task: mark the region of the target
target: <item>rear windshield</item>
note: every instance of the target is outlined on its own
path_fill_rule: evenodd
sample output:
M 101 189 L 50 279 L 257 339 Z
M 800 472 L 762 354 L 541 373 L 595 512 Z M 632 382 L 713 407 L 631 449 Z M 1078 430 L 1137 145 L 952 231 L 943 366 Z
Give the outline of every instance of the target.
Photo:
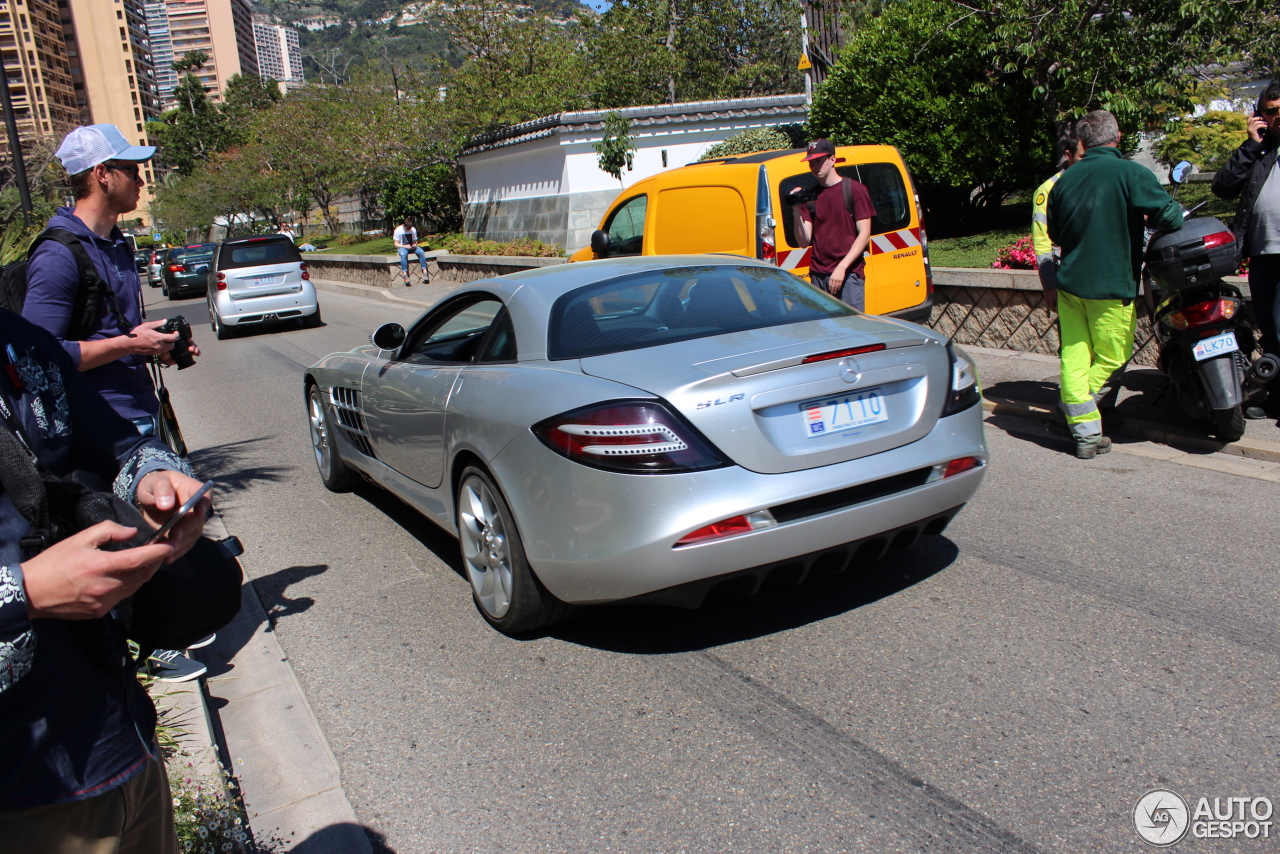
M 180 262 L 187 264 L 210 261 L 217 244 L 203 244 L 172 248 L 169 260 L 174 263 Z
M 899 169 L 894 163 L 868 163 L 837 167 L 837 172 L 843 176 L 859 181 L 866 186 L 875 211 L 871 224 L 871 234 L 875 235 L 907 228 L 910 222 L 911 214 L 906 186 Z M 786 215 L 781 218 L 787 243 L 791 246 L 798 246 L 794 230 L 794 219 L 785 200 L 795 187 L 812 192 L 817 190 L 817 180 L 809 172 L 781 179 L 779 186 L 779 197 L 784 200 Z
M 286 263 L 300 263 L 302 259 L 298 251 L 292 242 L 286 239 L 224 245 L 219 261 L 219 269 L 226 269 Z
M 783 270 L 752 266 L 709 265 L 665 269 L 608 280 L 569 292 L 555 301 L 550 316 L 548 350 L 549 359 L 581 358 L 638 349 L 732 332 L 852 315 L 854 309 Z

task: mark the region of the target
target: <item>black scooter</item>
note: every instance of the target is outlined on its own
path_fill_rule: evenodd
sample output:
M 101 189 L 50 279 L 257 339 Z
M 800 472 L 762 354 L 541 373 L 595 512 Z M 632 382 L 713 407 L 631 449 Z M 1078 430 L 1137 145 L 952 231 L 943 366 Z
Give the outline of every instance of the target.
M 1249 357 L 1257 348 L 1258 334 L 1241 290 L 1222 279 L 1238 270 L 1241 249 L 1232 232 L 1219 220 L 1210 217 L 1187 219 L 1181 231 L 1152 235 L 1145 256 L 1145 274 L 1148 287 L 1154 282 L 1153 329 L 1160 346 L 1158 368 L 1168 376 L 1180 408 L 1192 418 L 1209 418 L 1214 436 L 1227 443 L 1244 436 L 1244 406 L 1266 400 L 1266 384 L 1280 372 L 1280 360 L 1268 353 L 1255 361 Z M 1171 170 L 1170 181 L 1180 185 L 1192 167 L 1184 160 Z

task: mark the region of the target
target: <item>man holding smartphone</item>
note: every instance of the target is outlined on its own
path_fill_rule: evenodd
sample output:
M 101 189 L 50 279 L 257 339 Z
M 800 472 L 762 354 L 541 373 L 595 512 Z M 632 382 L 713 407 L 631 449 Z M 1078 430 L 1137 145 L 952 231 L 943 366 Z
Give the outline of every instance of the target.
M 1262 347 L 1265 352 L 1280 356 L 1280 303 L 1277 299 L 1277 287 L 1280 282 L 1280 162 L 1277 157 L 1280 146 L 1280 79 L 1271 82 L 1260 95 L 1254 112 L 1247 122 L 1248 137 L 1232 155 L 1225 166 L 1217 172 L 1212 185 L 1213 194 L 1225 199 L 1240 197 L 1232 228 L 1237 240 L 1242 241 L 1242 255 L 1249 258 L 1249 281 L 1254 313 L 1262 334 Z M 1244 414 L 1251 418 L 1267 418 L 1267 412 L 1257 407 L 1249 407 Z M 1273 414 L 1280 414 L 1280 396 L 1273 392 L 1269 408 Z
M 871 222 L 876 213 L 868 191 L 862 183 L 841 175 L 836 167 L 843 159 L 836 156 L 834 144 L 828 138 L 810 142 L 804 158 L 819 185 L 817 198 L 812 203 L 792 205 L 797 248 L 812 246 L 810 265 L 810 279 L 813 285 L 823 289 L 860 311 L 865 311 L 865 265 L 863 254 L 870 240 Z

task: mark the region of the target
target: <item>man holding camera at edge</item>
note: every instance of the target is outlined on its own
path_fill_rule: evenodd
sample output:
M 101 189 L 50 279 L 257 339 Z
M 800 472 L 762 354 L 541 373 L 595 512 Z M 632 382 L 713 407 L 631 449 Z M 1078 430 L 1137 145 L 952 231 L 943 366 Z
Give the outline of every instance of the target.
M 811 246 L 810 281 L 816 286 L 834 295 L 860 311 L 865 311 L 865 266 L 863 255 L 870 241 L 871 223 L 875 210 L 866 187 L 860 182 L 841 176 L 835 166 L 844 160 L 836 157 L 834 144 L 829 139 L 819 139 L 809 143 L 807 156 L 803 157 L 819 185 L 817 199 L 811 203 L 793 203 L 792 212 L 798 249 Z M 798 186 L 791 194 L 800 193 Z
M 27 289 L 22 315 L 56 337 L 88 382 L 118 414 L 132 422 L 144 437 L 158 435 L 159 400 L 146 364 L 155 355 L 166 365 L 173 363 L 169 354 L 180 334 L 157 331 L 166 321 L 144 321 L 141 286 L 131 248 L 116 224 L 120 216 L 136 209 L 144 182 L 139 169 L 157 150 L 152 146 L 131 146 L 115 125 L 101 124 L 76 128 L 65 137 L 56 154 L 69 175 L 75 201 L 74 209 L 60 207 L 45 227 L 65 229 L 77 236 L 99 275 L 115 297 L 103 293 L 93 330 L 83 340 L 67 340 L 81 283 L 79 268 L 70 248 L 50 239 L 39 244 L 27 267 Z M 199 676 L 205 668 L 172 650 L 156 650 L 149 661 L 154 677 L 163 681 L 183 681 Z M 192 341 L 189 353 L 197 357 L 201 353 Z
M 144 438 L 94 391 L 53 337 L 8 311 L 0 310 L 0 432 L 0 463 L 4 474 L 0 492 L 0 756 L 0 845 L 4 850 L 51 854 L 107 850 L 124 854 L 174 854 L 178 849 L 167 777 L 155 739 L 156 709 L 136 678 L 124 636 L 111 610 L 150 579 L 162 563 L 182 557 L 199 538 L 209 506 L 207 497 L 156 543 L 111 550 L 133 537 L 137 529 L 104 520 L 41 549 L 30 520 L 16 505 L 26 506 L 19 471 L 26 467 L 36 476 L 30 457 L 58 478 L 82 471 L 111 482 L 116 495 L 137 505 L 150 525 L 159 526 L 201 487 L 184 461 L 156 438 Z
M 1249 280 L 1253 311 L 1262 335 L 1261 345 L 1264 352 L 1280 357 L 1280 301 L 1276 297 L 1280 284 L 1280 115 L 1280 79 L 1272 81 L 1259 96 L 1254 113 L 1248 120 L 1247 137 L 1215 176 L 1211 188 L 1214 194 L 1225 199 L 1240 197 L 1232 226 L 1236 239 L 1242 242 L 1242 256 L 1249 258 Z M 1280 414 L 1280 394 L 1273 390 L 1268 399 L 1268 408 L 1272 414 Z M 1267 417 L 1267 411 L 1259 407 L 1247 407 L 1245 417 L 1256 419 Z

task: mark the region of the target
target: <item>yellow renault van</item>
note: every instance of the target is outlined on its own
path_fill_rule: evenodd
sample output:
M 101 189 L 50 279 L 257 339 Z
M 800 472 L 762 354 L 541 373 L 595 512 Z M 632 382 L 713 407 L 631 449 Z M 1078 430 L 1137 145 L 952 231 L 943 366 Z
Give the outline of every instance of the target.
M 805 149 L 756 153 L 695 163 L 643 179 L 622 192 L 606 212 L 589 245 L 570 257 L 571 262 L 629 255 L 727 253 L 768 260 L 807 279 L 809 271 L 809 248 L 798 248 L 791 207 L 783 201 L 795 188 L 816 189 L 818 184 L 803 159 Z M 932 309 L 932 283 L 926 236 L 919 205 L 906 165 L 896 148 L 882 145 L 838 146 L 836 156 L 845 159 L 836 171 L 866 185 L 876 210 L 866 260 L 866 308 L 869 313 L 922 321 Z

